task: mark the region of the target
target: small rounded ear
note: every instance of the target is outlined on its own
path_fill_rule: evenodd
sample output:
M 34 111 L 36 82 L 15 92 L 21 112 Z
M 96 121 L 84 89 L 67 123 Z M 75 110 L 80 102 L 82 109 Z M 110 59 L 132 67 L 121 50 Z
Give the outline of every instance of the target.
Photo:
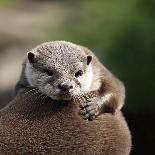
M 34 61 L 35 56 L 34 53 L 30 52 L 28 52 L 27 55 L 27 57 L 30 63 L 33 63 Z
M 92 56 L 87 56 L 87 65 L 89 65 L 92 60 Z

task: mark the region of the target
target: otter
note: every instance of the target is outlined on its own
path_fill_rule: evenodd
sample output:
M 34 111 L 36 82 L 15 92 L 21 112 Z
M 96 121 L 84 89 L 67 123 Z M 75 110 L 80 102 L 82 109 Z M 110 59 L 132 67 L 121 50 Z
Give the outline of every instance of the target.
M 39 45 L 27 54 L 27 57 L 23 65 L 21 77 L 15 88 L 15 97 L 8 105 L 0 111 L 0 154 L 6 155 L 7 154 L 27 154 L 34 155 L 69 154 L 77 155 L 77 154 L 118 155 L 129 155 L 131 146 L 131 135 L 125 120 L 120 110 L 124 102 L 124 86 L 114 75 L 103 66 L 92 52 L 86 48 L 72 43 L 61 41 L 56 41 Z
M 125 95 L 125 89 L 123 83 L 112 74 L 99 60 L 88 48 L 68 42 L 62 41 L 56 41 L 44 43 L 36 47 L 32 51 L 28 52 L 27 57 L 23 64 L 22 74 L 19 81 L 16 86 L 15 91 L 15 95 L 24 88 L 28 86 L 33 86 L 37 88 L 48 96 L 55 100 L 69 100 L 77 98 L 79 96 L 80 98 L 96 94 L 96 98 L 93 98 L 92 103 L 89 97 L 82 101 L 80 114 L 81 113 L 83 119 L 93 120 L 99 115 L 103 113 L 115 113 L 116 111 L 121 109 L 124 103 Z

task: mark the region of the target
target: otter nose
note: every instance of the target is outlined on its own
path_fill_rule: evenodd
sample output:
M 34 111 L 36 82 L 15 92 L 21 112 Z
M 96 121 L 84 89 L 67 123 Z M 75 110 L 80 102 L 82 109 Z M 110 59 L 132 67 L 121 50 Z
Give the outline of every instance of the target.
M 59 84 L 58 87 L 61 91 L 68 91 L 73 88 L 73 86 L 65 84 Z

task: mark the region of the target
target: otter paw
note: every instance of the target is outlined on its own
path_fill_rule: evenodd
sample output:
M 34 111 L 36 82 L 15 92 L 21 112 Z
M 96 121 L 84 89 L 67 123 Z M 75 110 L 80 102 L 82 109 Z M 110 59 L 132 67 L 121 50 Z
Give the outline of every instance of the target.
M 81 110 L 80 108 L 80 114 L 84 120 L 88 120 L 91 121 L 95 119 L 98 115 L 99 113 L 99 109 L 98 105 L 95 104 L 91 102 L 85 102 L 87 103 L 82 103 L 80 106 Z

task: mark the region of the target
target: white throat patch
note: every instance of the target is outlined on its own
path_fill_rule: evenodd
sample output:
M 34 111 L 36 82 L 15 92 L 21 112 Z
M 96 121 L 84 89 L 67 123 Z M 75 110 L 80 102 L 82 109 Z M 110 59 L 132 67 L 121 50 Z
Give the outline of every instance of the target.
M 28 82 L 32 87 L 33 85 L 32 84 L 32 80 L 31 76 L 32 76 L 30 71 L 31 69 L 30 64 L 28 62 L 26 63 L 25 74 L 26 78 Z
M 93 72 L 92 65 L 90 64 L 87 69 L 86 73 L 84 74 L 82 74 L 84 75 L 78 78 L 78 79 L 81 84 L 83 92 L 84 91 L 90 91 L 91 85 L 92 87 L 93 77 Z

